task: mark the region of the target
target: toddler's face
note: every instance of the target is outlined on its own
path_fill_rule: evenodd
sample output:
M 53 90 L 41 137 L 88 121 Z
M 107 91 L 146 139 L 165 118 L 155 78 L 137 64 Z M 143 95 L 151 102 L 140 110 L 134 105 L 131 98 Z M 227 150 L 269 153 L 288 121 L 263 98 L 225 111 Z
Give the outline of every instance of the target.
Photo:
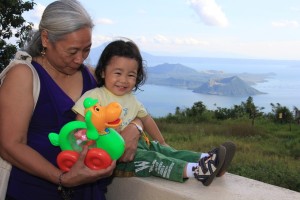
M 113 56 L 106 68 L 105 72 L 103 72 L 102 76 L 105 80 L 105 87 L 111 92 L 115 95 L 120 96 L 124 95 L 131 92 L 135 86 L 137 78 L 138 64 L 136 60 L 135 59 L 127 58 L 128 57 Z

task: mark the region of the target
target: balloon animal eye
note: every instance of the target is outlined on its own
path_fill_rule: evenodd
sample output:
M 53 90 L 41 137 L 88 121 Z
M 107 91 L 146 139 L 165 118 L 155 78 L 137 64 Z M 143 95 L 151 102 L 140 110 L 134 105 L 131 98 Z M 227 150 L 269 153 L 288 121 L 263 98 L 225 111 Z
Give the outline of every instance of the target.
M 98 112 L 101 110 L 97 107 L 95 107 L 94 110 Z

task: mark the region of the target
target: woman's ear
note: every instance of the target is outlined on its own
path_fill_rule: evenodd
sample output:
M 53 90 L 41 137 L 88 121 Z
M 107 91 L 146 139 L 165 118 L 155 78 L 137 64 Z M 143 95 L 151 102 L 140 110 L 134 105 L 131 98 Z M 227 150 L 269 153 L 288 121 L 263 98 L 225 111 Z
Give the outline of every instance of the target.
M 103 78 L 104 80 L 105 76 L 105 72 L 103 70 L 101 73 L 101 78 Z
M 46 30 L 42 30 L 41 35 L 42 46 L 46 48 L 47 48 L 48 44 L 49 44 L 48 33 Z

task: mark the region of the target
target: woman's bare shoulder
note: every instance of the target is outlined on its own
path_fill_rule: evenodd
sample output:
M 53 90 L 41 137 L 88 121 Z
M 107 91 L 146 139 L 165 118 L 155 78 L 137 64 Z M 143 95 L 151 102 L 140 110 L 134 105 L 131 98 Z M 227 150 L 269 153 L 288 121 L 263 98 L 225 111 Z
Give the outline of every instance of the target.
M 6 72 L 6 77 L 10 76 L 8 77 L 22 78 L 18 76 L 20 76 L 25 77 L 23 76 L 29 77 L 33 77 L 29 75 L 33 73 L 32 72 L 30 68 L 31 67 L 27 67 L 29 66 L 25 64 L 17 64 L 15 65 L 9 69 L 7 73 Z
M 10 68 L 7 72 L 4 79 L 3 79 L 1 84 L 3 84 L 1 87 L 5 85 L 13 85 L 17 84 L 18 86 L 18 87 L 22 88 L 30 86 L 32 87 L 33 78 L 33 74 L 30 68 L 25 64 L 16 64 L 16 65 Z

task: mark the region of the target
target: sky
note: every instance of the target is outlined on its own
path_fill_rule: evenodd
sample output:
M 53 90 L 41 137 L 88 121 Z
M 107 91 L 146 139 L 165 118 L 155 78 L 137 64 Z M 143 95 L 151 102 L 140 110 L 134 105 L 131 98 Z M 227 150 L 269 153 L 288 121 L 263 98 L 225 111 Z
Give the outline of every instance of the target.
M 155 55 L 168 56 L 211 57 L 234 58 L 267 59 L 294 60 L 300 60 L 300 0 L 79 0 L 90 14 L 94 22 L 95 26 L 93 32 L 93 48 L 107 42 L 123 37 L 129 38 L 136 42 L 142 51 Z M 34 23 L 37 28 L 43 11 L 46 6 L 53 1 L 49 0 L 33 0 L 36 4 L 33 11 L 23 14 L 26 20 Z

